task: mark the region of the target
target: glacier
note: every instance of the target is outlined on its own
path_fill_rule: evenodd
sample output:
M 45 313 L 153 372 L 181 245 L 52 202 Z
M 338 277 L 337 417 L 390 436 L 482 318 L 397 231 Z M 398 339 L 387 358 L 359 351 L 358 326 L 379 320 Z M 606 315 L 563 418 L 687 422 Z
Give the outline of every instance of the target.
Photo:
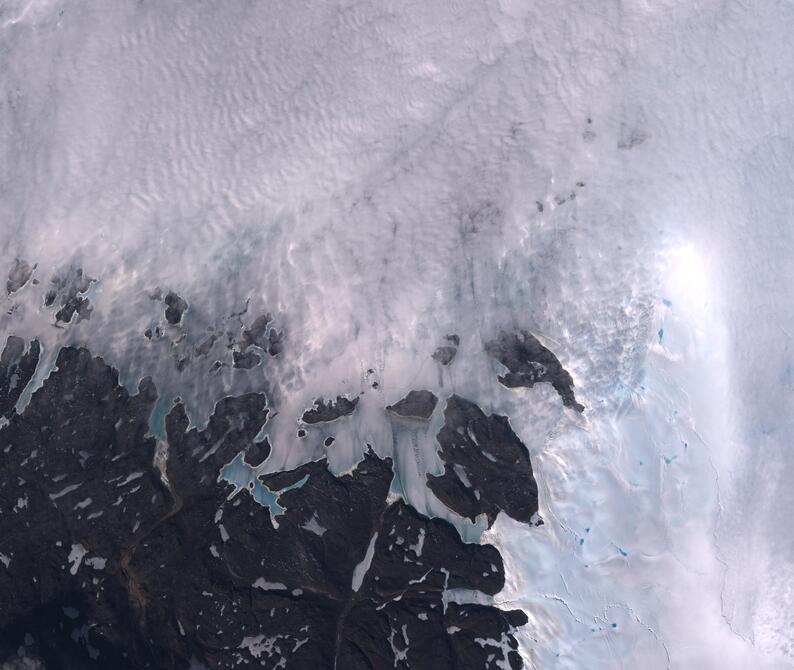
M 0 320 L 0 334 L 41 342 L 40 365 L 16 406 L 19 413 L 55 367 L 60 346 L 79 344 L 114 364 L 131 395 L 148 376 L 161 392 L 149 425 L 165 459 L 165 415 L 178 397 L 193 427 L 204 429 L 221 397 L 264 390 L 276 409 L 258 439 L 273 448 L 259 472 L 270 475 L 326 457 L 335 476 L 353 471 L 371 444 L 379 456 L 393 458 L 401 496 L 422 513 L 454 522 L 465 540 L 492 542 L 504 557 L 507 587 L 495 596 L 460 593 L 458 597 L 524 610 L 530 621 L 516 633 L 526 668 L 794 668 L 794 534 L 788 530 L 792 389 L 794 156 L 792 6 L 748 0 L 667 0 L 411 2 L 134 3 L 113 1 L 9 0 L 0 6 L 0 268 L 10 281 Z M 407 428 L 382 412 L 413 388 L 473 398 L 487 413 L 504 414 L 531 454 L 543 525 L 522 525 L 501 514 L 492 528 L 458 517 L 428 491 L 424 476 L 443 471 L 436 440 L 443 418 Z M 485 344 L 511 328 L 532 331 L 572 375 L 583 414 L 564 408 L 550 385 L 508 390 L 496 380 L 504 371 L 483 352 Z M 260 346 L 251 368 L 218 365 L 229 325 L 266 312 L 284 349 L 274 356 Z M 299 418 L 318 398 L 359 397 L 356 413 L 297 431 Z M 185 301 L 180 330 L 161 325 L 162 300 L 170 291 Z M 453 363 L 442 367 L 432 356 L 452 333 L 460 338 Z M 48 290 L 64 318 L 45 307 Z

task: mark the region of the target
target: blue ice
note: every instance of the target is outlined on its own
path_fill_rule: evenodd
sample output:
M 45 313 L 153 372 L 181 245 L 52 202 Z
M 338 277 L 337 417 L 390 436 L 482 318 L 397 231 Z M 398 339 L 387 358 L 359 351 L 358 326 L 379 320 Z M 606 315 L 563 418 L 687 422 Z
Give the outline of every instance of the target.
M 230 483 L 235 486 L 236 490 L 233 495 L 243 489 L 247 490 L 258 504 L 268 508 L 273 517 L 280 516 L 285 512 L 285 508 L 278 502 L 280 496 L 290 490 L 301 488 L 306 482 L 309 476 L 305 475 L 302 479 L 280 490 L 273 491 L 258 479 L 256 471 L 244 461 L 242 453 L 238 454 L 232 461 L 221 469 L 219 478 Z

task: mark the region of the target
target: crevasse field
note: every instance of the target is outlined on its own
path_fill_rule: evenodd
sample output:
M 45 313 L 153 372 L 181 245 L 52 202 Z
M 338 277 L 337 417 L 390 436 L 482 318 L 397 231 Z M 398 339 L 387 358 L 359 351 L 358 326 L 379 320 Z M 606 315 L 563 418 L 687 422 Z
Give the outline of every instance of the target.
M 335 428 L 335 448 L 327 450 L 332 472 L 349 471 L 369 444 L 394 459 L 403 497 L 423 513 L 450 519 L 468 541 L 493 542 L 503 554 L 508 585 L 493 599 L 464 592 L 451 595 L 523 609 L 531 619 L 518 633 L 521 654 L 528 668 L 771 669 L 794 667 L 794 550 L 792 473 L 794 213 L 794 5 L 786 2 L 691 0 L 415 2 L 161 2 L 4 0 L 0 10 L 0 270 L 26 258 L 42 283 L 4 303 L 0 331 L 42 341 L 42 360 L 18 410 L 52 370 L 61 345 L 83 344 L 118 368 L 131 393 L 150 374 L 161 394 L 150 431 L 162 439 L 164 414 L 179 395 L 194 426 L 204 426 L 217 400 L 229 394 L 264 389 L 279 412 L 265 427 L 274 451 L 262 468 L 271 473 L 318 458 L 325 451 L 321 426 L 298 445 L 294 422 L 315 397 L 366 391 L 355 415 Z M 504 414 L 529 450 L 540 492 L 541 527 L 515 523 L 502 514 L 490 530 L 457 517 L 428 491 L 424 475 L 441 470 L 435 437 L 443 421 L 437 416 L 417 439 L 393 431 L 382 410 L 412 387 L 473 397 L 486 411 Z M 246 307 L 269 311 L 286 336 L 284 352 L 247 371 L 227 367 L 207 375 L 210 360 L 178 370 L 173 357 Z M 526 328 L 541 338 L 573 376 L 583 415 L 563 408 L 551 386 L 504 389 L 482 344 L 508 328 Z M 78 267 L 92 278 L 90 319 L 56 328 L 41 301 L 51 275 Z M 150 295 L 158 286 L 187 300 L 188 340 L 143 338 L 160 314 Z M 461 336 L 456 364 L 441 371 L 430 356 L 448 332 Z

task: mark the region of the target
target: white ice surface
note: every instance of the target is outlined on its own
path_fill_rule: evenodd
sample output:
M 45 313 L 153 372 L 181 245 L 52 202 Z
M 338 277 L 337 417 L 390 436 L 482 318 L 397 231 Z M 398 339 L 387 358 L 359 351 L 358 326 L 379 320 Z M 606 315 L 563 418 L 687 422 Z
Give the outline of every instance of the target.
M 505 415 L 533 453 L 545 526 L 528 529 L 502 517 L 487 535 L 505 552 L 509 586 L 496 600 L 526 607 L 533 617 L 522 633 L 522 653 L 540 668 L 781 668 L 794 666 L 794 533 L 790 532 L 792 445 L 791 294 L 794 246 L 794 115 L 794 5 L 760 0 L 610 0 L 356 3 L 131 3 L 116 1 L 5 0 L 0 10 L 0 270 L 19 257 L 37 265 L 38 286 L 28 285 L 2 305 L 0 331 L 43 340 L 43 358 L 33 388 L 49 373 L 62 343 L 84 343 L 116 365 L 131 391 L 143 375 L 153 375 L 165 411 L 176 394 L 186 401 L 193 423 L 203 424 L 219 396 L 263 388 L 279 413 L 267 431 L 275 452 L 264 468 L 275 471 L 320 456 L 326 435 L 337 437 L 328 454 L 334 472 L 348 470 L 369 441 L 382 454 L 395 454 L 400 492 L 421 510 L 454 519 L 421 485 L 423 474 L 439 466 L 433 442 L 444 400 L 427 428 L 396 428 L 382 410 L 412 388 L 459 393 Z M 481 343 L 501 328 L 518 325 L 541 335 L 574 376 L 585 417 L 564 411 L 551 388 L 509 391 L 498 386 Z M 204 374 L 223 345 L 180 375 L 173 364 L 174 351 L 203 339 L 207 327 L 221 328 L 249 299 L 251 318 L 267 309 L 287 332 L 285 352 L 252 370 Z M 94 276 L 92 319 L 57 330 L 41 300 L 52 273 L 71 264 Z M 364 393 L 354 416 L 295 438 L 296 421 L 315 396 Z M 191 303 L 184 324 L 153 345 L 141 333 L 162 318 L 162 307 L 146 296 L 156 286 L 177 291 Z M 429 357 L 446 333 L 462 336 L 458 359 L 443 371 Z M 479 530 L 457 520 L 469 538 Z
M 377 540 L 378 535 L 377 531 L 372 537 L 369 543 L 364 557 L 356 567 L 355 567 L 352 578 L 352 589 L 355 593 L 359 590 L 368 571 L 371 565 Z

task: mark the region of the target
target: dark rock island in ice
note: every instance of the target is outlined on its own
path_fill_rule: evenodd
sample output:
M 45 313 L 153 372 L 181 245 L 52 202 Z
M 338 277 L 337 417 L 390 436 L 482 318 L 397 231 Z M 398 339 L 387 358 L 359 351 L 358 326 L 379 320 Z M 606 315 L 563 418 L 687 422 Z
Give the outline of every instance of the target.
M 353 413 L 360 399 L 355 397 L 351 400 L 343 396 L 337 396 L 336 400 L 325 401 L 322 397 L 314 401 L 314 406 L 303 413 L 301 420 L 307 424 L 313 424 L 330 422 Z
M 394 415 L 405 418 L 409 418 L 423 420 L 428 420 L 431 416 L 439 399 L 432 392 L 425 390 L 412 390 L 403 398 L 393 405 L 387 406 L 387 410 Z
M 525 330 L 512 333 L 503 333 L 496 339 L 486 344 L 486 352 L 509 370 L 507 374 L 498 377 L 499 382 L 508 388 L 525 387 L 530 388 L 537 383 L 545 382 L 550 383 L 560 396 L 565 406 L 583 413 L 584 407 L 575 400 L 573 380 L 569 372 L 565 370 L 555 355 L 534 336 Z

